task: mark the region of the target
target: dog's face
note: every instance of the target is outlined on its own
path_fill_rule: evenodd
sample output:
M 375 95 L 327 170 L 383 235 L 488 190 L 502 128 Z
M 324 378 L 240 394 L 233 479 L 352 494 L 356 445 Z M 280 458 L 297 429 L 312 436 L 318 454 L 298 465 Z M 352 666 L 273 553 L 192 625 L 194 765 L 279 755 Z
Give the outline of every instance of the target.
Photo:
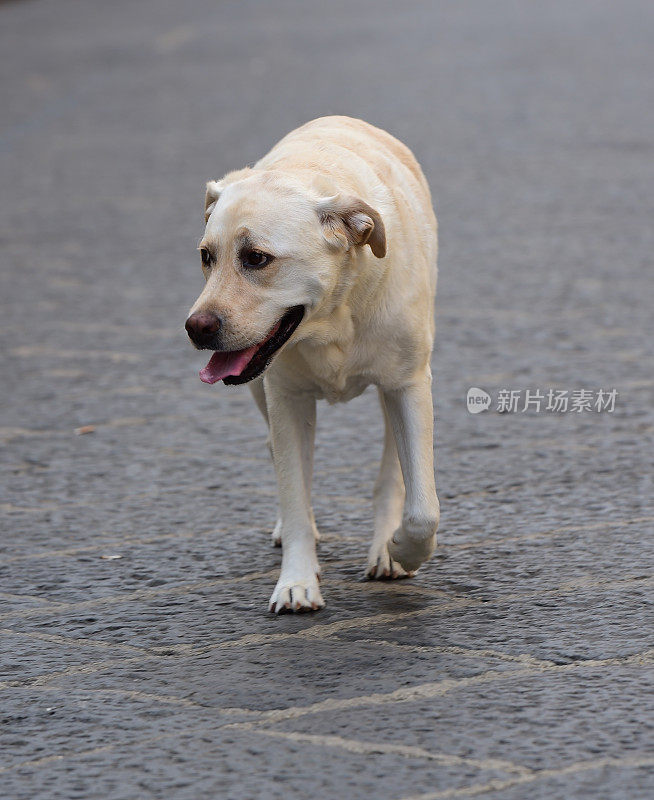
M 214 350 L 214 355 L 199 377 L 206 382 L 244 383 L 260 375 L 280 348 L 289 340 L 304 317 L 317 307 L 336 286 L 352 246 L 368 244 L 377 257 L 383 257 L 385 250 L 384 227 L 378 213 L 357 198 L 337 196 L 322 199 L 278 173 L 245 170 L 229 175 L 222 181 L 208 183 L 205 204 L 206 229 L 199 246 L 206 283 L 186 322 L 187 331 L 196 348 Z

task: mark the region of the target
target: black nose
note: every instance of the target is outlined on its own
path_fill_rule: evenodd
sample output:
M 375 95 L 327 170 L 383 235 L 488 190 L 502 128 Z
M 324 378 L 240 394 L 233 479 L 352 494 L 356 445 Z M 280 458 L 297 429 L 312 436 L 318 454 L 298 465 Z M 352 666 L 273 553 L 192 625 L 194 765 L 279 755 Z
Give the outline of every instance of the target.
M 185 325 L 186 330 L 191 339 L 197 343 L 202 343 L 216 334 L 220 330 L 221 324 L 221 319 L 213 312 L 196 312 L 187 319 Z

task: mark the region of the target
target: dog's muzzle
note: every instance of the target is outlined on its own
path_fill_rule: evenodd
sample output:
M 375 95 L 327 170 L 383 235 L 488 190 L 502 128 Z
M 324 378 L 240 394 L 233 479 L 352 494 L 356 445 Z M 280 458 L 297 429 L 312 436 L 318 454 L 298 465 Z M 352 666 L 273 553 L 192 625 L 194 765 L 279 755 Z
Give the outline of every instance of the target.
M 272 328 L 264 339 L 255 345 L 240 350 L 228 351 L 216 349 L 206 367 L 200 371 L 200 377 L 203 382 L 212 384 L 222 380 L 225 384 L 232 385 L 246 383 L 256 378 L 263 373 L 277 353 L 292 335 L 302 320 L 305 312 L 304 306 L 294 306 L 288 310 Z M 205 312 L 191 315 L 186 323 L 186 328 L 192 341 L 199 349 L 215 349 L 222 321 L 216 314 Z

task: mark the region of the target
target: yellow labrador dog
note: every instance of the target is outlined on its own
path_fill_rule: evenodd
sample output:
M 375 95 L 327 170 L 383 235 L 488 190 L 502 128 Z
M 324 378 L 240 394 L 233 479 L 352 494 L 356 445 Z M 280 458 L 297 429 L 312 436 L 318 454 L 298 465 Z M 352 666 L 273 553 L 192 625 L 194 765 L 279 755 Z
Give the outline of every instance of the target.
M 377 386 L 385 421 L 385 440 L 379 476 L 374 489 L 374 534 L 366 567 L 369 578 L 396 578 L 410 575 L 433 553 L 440 514 L 433 469 L 433 419 L 430 360 L 434 333 L 433 311 L 437 274 L 437 225 L 426 180 L 411 151 L 391 135 L 360 120 L 339 116 L 316 119 L 291 132 L 256 164 L 207 184 L 205 203 L 206 230 L 199 246 L 206 285 L 190 312 L 185 327 L 195 347 L 213 352 L 200 377 L 205 383 L 239 384 L 249 382 L 255 400 L 268 424 L 279 495 L 279 516 L 272 541 L 283 546 L 281 573 L 268 604 L 272 612 L 316 610 L 324 606 L 319 584 L 320 569 L 316 553 L 317 531 L 310 500 L 312 476 L 316 400 L 348 401 L 371 384 Z

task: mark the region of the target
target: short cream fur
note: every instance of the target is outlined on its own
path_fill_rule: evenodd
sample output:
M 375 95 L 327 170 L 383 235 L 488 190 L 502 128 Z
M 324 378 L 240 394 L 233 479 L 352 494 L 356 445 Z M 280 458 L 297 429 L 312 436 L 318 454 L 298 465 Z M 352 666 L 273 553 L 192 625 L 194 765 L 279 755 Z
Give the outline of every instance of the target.
M 323 605 L 316 548 L 317 532 L 310 500 L 316 399 L 343 402 L 376 385 L 385 421 L 385 440 L 379 476 L 374 489 L 374 533 L 365 573 L 371 578 L 403 577 L 414 572 L 434 551 L 439 515 L 433 464 L 433 419 L 430 360 L 434 334 L 433 308 L 437 274 L 437 225 L 426 180 L 410 150 L 389 134 L 358 119 L 334 116 L 316 119 L 291 132 L 254 166 L 207 183 L 205 206 L 206 229 L 201 244 L 213 254 L 214 264 L 205 270 L 206 284 L 190 313 L 212 313 L 221 317 L 221 350 L 237 350 L 261 343 L 290 307 L 304 306 L 304 318 L 261 376 L 251 382 L 252 393 L 269 426 L 271 447 L 278 486 L 279 515 L 272 542 L 283 545 L 281 575 L 269 601 L 271 611 L 320 609 Z M 262 270 L 246 270 L 239 264 L 237 249 L 244 236 L 259 250 L 274 257 Z

